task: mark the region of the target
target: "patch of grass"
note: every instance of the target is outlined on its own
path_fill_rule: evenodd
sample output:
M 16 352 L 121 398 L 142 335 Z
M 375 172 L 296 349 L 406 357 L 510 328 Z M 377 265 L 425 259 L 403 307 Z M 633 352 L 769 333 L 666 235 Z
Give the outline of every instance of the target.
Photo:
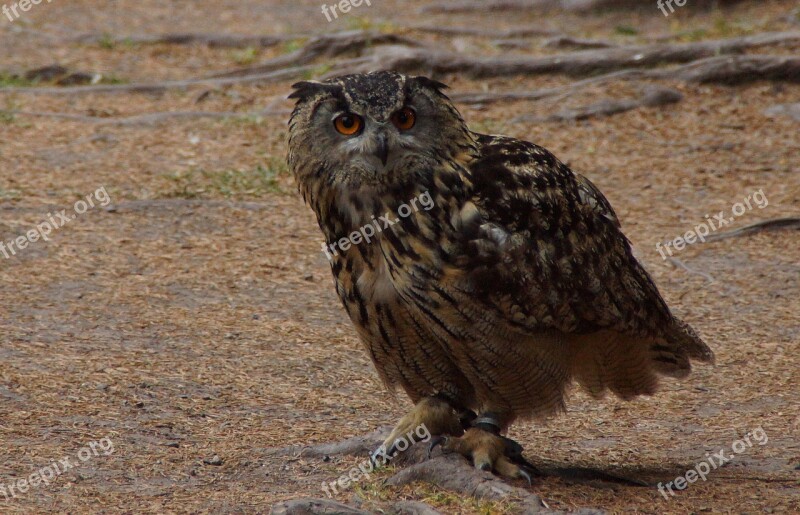
M 112 34 L 108 33 L 104 33 L 100 38 L 97 43 L 100 48 L 108 50 L 114 50 L 122 47 L 130 49 L 130 48 L 134 48 L 138 45 L 130 38 L 125 38 L 121 40 L 116 39 Z
M 708 30 L 703 28 L 694 29 L 687 32 L 682 35 L 681 40 L 693 42 L 700 41 L 704 40 L 709 38 L 709 34 Z
M 670 25 L 671 32 L 676 36 L 678 41 L 687 42 L 699 41 L 711 39 L 723 39 L 754 34 L 760 31 L 768 30 L 769 24 L 763 21 L 733 19 L 717 11 L 711 24 L 706 26 L 698 27 L 689 27 L 686 22 L 676 18 Z
M 114 38 L 110 33 L 104 33 L 98 42 L 98 44 L 101 48 L 109 50 L 113 50 L 117 46 L 117 42 Z
M 0 72 L 0 88 L 13 87 L 27 87 L 34 86 L 36 82 L 25 78 L 21 76 L 3 72 Z
M 359 30 L 366 31 L 371 30 L 375 28 L 375 24 L 369 18 L 361 16 L 356 16 L 350 15 L 347 19 L 347 26 L 349 30 Z
M 260 50 L 254 47 L 249 47 L 232 52 L 232 58 L 234 62 L 240 65 L 246 65 L 251 64 L 257 60 L 260 55 Z
M 112 75 L 103 75 L 98 84 L 107 84 L 111 85 L 118 84 L 128 84 L 129 80 L 119 77 L 115 75 L 111 74 Z
M 162 195 L 169 198 L 184 198 L 189 199 L 222 197 L 239 199 L 246 198 L 257 198 L 269 193 L 283 193 L 277 177 L 288 172 L 287 165 L 277 158 L 269 158 L 266 166 L 259 165 L 252 169 L 238 170 L 240 169 L 212 170 L 197 169 L 184 172 L 178 172 L 163 176 L 173 185 Z
M 16 120 L 16 116 L 13 112 L 19 110 L 20 106 L 14 101 L 10 99 L 6 99 L 5 106 L 0 112 L 0 124 L 13 124 Z
M 617 25 L 614 30 L 616 34 L 628 36 L 634 36 L 638 35 L 638 30 L 632 26 L 626 25 Z
M 430 484 L 416 483 L 413 490 L 415 498 L 436 508 L 443 513 L 478 513 L 484 515 L 510 515 L 518 512 L 518 508 L 512 502 L 486 501 L 440 489 Z M 353 489 L 353 493 L 363 501 L 365 506 L 376 507 L 390 502 L 399 498 L 407 498 L 404 494 L 408 493 L 408 487 L 395 488 L 384 486 L 384 480 L 393 475 L 396 467 L 389 467 L 372 474 L 368 480 L 358 483 Z
M 282 47 L 282 53 L 286 54 L 294 52 L 302 48 L 306 43 L 307 39 L 294 39 L 285 42 Z
M 313 68 L 303 73 L 302 76 L 303 80 L 311 80 L 326 74 L 332 69 L 332 66 L 328 64 L 323 64 Z

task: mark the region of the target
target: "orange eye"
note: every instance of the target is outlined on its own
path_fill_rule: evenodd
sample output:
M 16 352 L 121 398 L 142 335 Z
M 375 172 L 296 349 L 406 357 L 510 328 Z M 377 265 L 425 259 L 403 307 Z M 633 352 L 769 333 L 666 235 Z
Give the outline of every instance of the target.
M 410 108 L 406 107 L 396 112 L 392 116 L 392 122 L 398 129 L 403 130 L 408 130 L 414 127 L 416 120 L 416 114 L 414 110 Z
M 359 132 L 363 126 L 363 121 L 360 116 L 353 114 L 342 114 L 335 118 L 334 125 L 337 131 L 341 134 L 349 136 L 353 135 Z

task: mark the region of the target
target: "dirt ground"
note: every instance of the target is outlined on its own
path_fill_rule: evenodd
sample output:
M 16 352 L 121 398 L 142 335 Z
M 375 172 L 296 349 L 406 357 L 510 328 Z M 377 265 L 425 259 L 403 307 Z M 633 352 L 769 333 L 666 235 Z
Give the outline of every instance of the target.
M 307 458 L 276 453 L 273 449 L 341 440 L 393 424 L 411 405 L 405 397 L 384 391 L 335 294 L 316 222 L 298 194 L 285 163 L 289 87 L 295 78 L 271 82 L 167 89 L 159 92 L 63 93 L 0 90 L 0 241 L 8 243 L 65 209 L 69 222 L 0 263 L 0 513 L 266 513 L 276 501 L 325 496 L 319 485 L 336 480 L 364 457 Z M 575 122 L 547 121 L 550 114 L 605 98 L 625 98 L 649 81 L 598 84 L 567 98 L 458 106 L 475 130 L 513 135 L 541 144 L 597 184 L 616 208 L 627 235 L 673 309 L 696 328 L 717 353 L 716 366 L 697 366 L 689 380 L 667 383 L 659 395 L 626 403 L 611 397 L 599 402 L 575 391 L 567 414 L 547 424 L 523 423 L 510 430 L 534 463 L 591 467 L 659 483 L 671 481 L 722 448 L 731 461 L 667 500 L 656 489 L 554 478 L 535 479 L 531 489 L 556 511 L 595 507 L 611 513 L 798 513 L 800 502 L 800 231 L 782 230 L 690 246 L 666 261 L 655 245 L 674 238 L 759 191 L 769 204 L 744 211 L 725 230 L 771 218 L 800 216 L 800 120 L 763 114 L 770 106 L 800 101 L 800 84 L 761 81 L 735 87 L 661 81 L 684 94 L 679 103 Z M 541 55 L 558 52 L 542 45 L 547 35 L 500 43 L 489 37 L 432 34 L 407 28 L 419 24 L 498 30 L 524 26 L 619 44 L 692 41 L 800 29 L 794 0 L 751 1 L 722 9 L 686 5 L 666 19 L 652 1 L 640 10 L 581 13 L 521 11 L 443 15 L 421 13 L 428 1 L 377 0 L 329 23 L 315 1 L 81 1 L 35 4 L 14 23 L 0 16 L 0 87 L 55 87 L 46 80 L 24 79 L 25 72 L 57 63 L 72 71 L 101 74 L 100 84 L 128 84 L 203 77 L 287 54 L 303 44 L 301 37 L 267 48 L 138 43 L 114 38 L 184 32 L 253 35 L 306 35 L 358 29 L 387 31 L 469 55 Z M 392 470 L 381 470 L 335 497 L 369 510 L 403 498 L 424 501 L 444 513 L 514 513 L 512 503 L 477 500 L 422 483 L 397 489 L 381 484 Z M 451 92 L 516 91 L 566 86 L 576 79 L 555 75 L 474 79 L 453 73 L 435 77 L 451 85 Z M 115 123 L 125 117 L 168 111 L 235 112 L 224 118 L 172 118 L 146 123 Z M 75 466 L 40 484 L 20 488 L 20 481 L 65 458 Z M 735 442 L 761 428 L 768 440 L 731 452 Z M 750 52 L 800 56 L 800 43 Z M 74 203 L 91 195 L 95 206 L 77 215 Z

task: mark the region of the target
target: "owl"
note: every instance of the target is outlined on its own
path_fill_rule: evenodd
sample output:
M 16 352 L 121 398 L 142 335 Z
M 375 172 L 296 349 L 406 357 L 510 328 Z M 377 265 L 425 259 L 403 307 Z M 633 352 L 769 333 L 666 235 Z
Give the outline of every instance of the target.
M 563 411 L 571 385 L 577 384 L 598 398 L 608 391 L 624 399 L 656 393 L 661 375 L 682 378 L 689 374 L 692 360 L 713 362 L 713 353 L 692 328 L 672 314 L 650 276 L 636 258 L 609 202 L 590 180 L 576 173 L 541 146 L 510 137 L 472 132 L 445 93 L 446 85 L 431 79 L 386 71 L 294 84 L 296 104 L 290 119 L 288 161 L 305 202 L 313 209 L 324 238 L 337 293 L 382 381 L 391 389 L 401 388 L 416 406 L 396 426 L 384 444 L 392 455 L 400 438 L 423 425 L 447 451 L 462 453 L 478 468 L 510 478 L 528 477 L 518 445 L 502 435 L 514 421 L 551 416 Z

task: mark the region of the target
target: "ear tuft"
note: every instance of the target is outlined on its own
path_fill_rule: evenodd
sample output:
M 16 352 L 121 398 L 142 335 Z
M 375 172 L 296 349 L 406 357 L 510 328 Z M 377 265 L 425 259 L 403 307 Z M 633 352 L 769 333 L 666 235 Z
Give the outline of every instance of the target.
M 296 99 L 303 100 L 322 92 L 329 91 L 333 88 L 335 88 L 335 85 L 318 81 L 301 81 L 292 85 L 292 87 L 295 91 L 287 97 L 290 99 Z
M 439 93 L 442 93 L 442 90 L 450 88 L 446 84 L 429 78 L 424 76 L 417 76 L 413 79 L 421 86 L 427 88 L 432 89 Z

